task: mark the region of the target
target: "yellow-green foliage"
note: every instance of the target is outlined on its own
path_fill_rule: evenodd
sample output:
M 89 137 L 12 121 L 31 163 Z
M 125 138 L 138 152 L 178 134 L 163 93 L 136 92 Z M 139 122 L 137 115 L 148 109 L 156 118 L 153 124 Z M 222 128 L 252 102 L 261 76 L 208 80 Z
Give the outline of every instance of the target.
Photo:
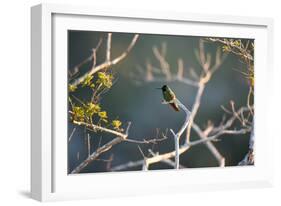
M 77 87 L 78 86 L 72 85 L 70 83 L 69 87 L 69 91 L 72 92 L 76 91 Z
M 87 104 L 86 109 L 86 115 L 91 118 L 94 114 L 99 113 L 101 109 L 99 104 L 95 104 L 91 102 Z
M 227 45 L 223 45 L 222 48 L 223 52 L 230 52 L 231 50 L 231 48 Z
M 117 130 L 119 130 L 121 125 L 122 125 L 122 122 L 119 120 L 113 120 L 112 123 L 113 128 Z
M 98 113 L 99 116 L 102 121 L 107 123 L 108 122 L 107 117 L 108 119 L 107 114 L 107 112 L 106 111 L 102 111 Z
M 254 43 L 243 43 L 242 40 L 224 39 L 221 40 L 219 39 L 214 41 L 220 41 L 223 44 L 222 47 L 223 52 L 231 52 L 240 58 L 247 66 L 247 72 L 240 72 L 248 79 L 250 87 L 254 87 L 254 66 L 252 54 L 254 50 Z
M 73 115 L 73 120 L 78 121 L 84 121 L 84 114 L 85 116 L 84 110 L 83 108 L 78 106 L 74 106 L 72 109 Z
M 232 42 L 234 46 L 240 47 L 241 45 L 241 40 L 235 40 Z
M 97 83 L 101 84 L 107 88 L 110 88 L 112 85 L 113 75 L 111 74 L 107 74 L 104 72 L 98 72 L 98 78 Z
M 87 86 L 92 87 L 95 85 L 91 85 L 94 83 L 92 83 L 93 75 L 87 75 L 83 82 L 82 83 L 82 87 L 86 87 Z
M 99 95 L 105 90 L 103 89 L 108 89 L 112 87 L 114 78 L 112 74 L 106 72 L 97 72 L 97 76 L 91 75 L 87 75 L 84 80 L 81 84 L 81 87 L 88 87 L 92 89 L 92 99 L 88 102 L 83 102 L 74 96 L 74 99 L 78 101 L 81 106 L 77 106 L 72 103 L 72 98 L 68 97 L 72 108 L 71 115 L 72 113 L 72 120 L 79 121 L 83 121 L 92 124 L 96 124 L 101 126 L 108 126 L 112 125 L 113 128 L 118 131 L 124 131 L 121 127 L 122 124 L 121 121 L 116 119 L 111 122 L 111 120 L 109 120 L 107 112 L 108 111 L 102 110 L 101 106 L 99 103 Z M 77 91 L 77 86 L 71 85 L 70 83 L 69 88 L 69 92 L 73 92 Z M 96 123 L 94 123 L 95 117 L 98 118 Z M 112 124 L 107 124 L 109 121 Z M 101 123 L 105 124 L 107 125 L 103 125 Z

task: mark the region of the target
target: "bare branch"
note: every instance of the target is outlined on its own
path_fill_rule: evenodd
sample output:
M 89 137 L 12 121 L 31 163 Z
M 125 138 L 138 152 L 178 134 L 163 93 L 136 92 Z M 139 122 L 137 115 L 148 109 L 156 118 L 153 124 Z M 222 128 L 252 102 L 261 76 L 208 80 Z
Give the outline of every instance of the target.
M 105 144 L 99 148 L 94 152 L 85 160 L 76 167 L 71 173 L 72 174 L 80 173 L 85 167 L 89 165 L 89 163 L 90 163 L 95 160 L 103 153 L 107 151 L 113 147 L 115 145 L 121 143 L 123 139 L 119 137 L 117 137 L 115 138 L 109 142 Z
M 159 61 L 163 74 L 165 74 L 165 75 L 168 81 L 169 80 L 171 79 L 171 75 L 170 66 L 168 62 L 166 60 L 163 54 L 161 54 L 157 47 L 154 46 L 153 48 L 153 52 L 157 60 Z
M 143 162 L 143 160 L 140 160 L 136 161 L 131 161 L 127 163 L 115 166 L 111 168 L 111 171 L 119 171 L 124 170 L 128 168 L 137 167 L 143 165 L 144 160 Z
M 230 46 L 230 47 L 234 49 L 228 50 L 231 52 L 237 55 L 242 56 L 245 58 L 250 59 L 248 60 L 253 61 L 253 59 L 252 55 L 247 52 L 247 46 L 246 48 L 242 48 L 242 47 L 234 43 L 235 42 L 230 40 L 218 38 L 209 38 L 207 39 L 213 42 L 218 42 L 224 45 Z
M 205 73 L 202 73 L 198 84 L 199 84 L 197 92 L 193 106 L 190 117 L 190 123 L 188 127 L 187 126 L 186 141 L 187 145 L 190 141 L 190 135 L 191 127 L 192 125 L 201 103 L 201 99 L 206 85 L 215 71 L 220 67 L 224 59 L 224 58 L 221 57 L 219 52 L 217 50 L 216 57 L 216 61 L 213 67 L 210 63 L 211 62 L 210 57 L 211 59 L 210 55 L 207 54 L 207 60 L 206 58 L 206 54 L 205 54 L 203 40 L 199 41 L 199 55 L 201 67 L 203 68 L 204 72 Z
M 217 160 L 220 167 L 224 167 L 225 165 L 225 159 L 220 153 L 214 145 L 209 141 L 208 140 L 205 144 L 216 159 Z M 213 126 L 211 126 L 205 129 L 205 131 L 202 131 L 198 125 L 194 123 L 193 123 L 192 127 L 197 133 L 200 138 L 206 140 L 208 137 L 209 133 L 213 130 Z
M 153 79 L 152 66 L 148 60 L 146 63 L 147 70 L 146 71 L 146 77 L 147 81 L 152 81 Z
M 171 76 L 169 80 L 164 77 L 165 78 L 161 77 L 154 77 L 150 72 L 150 75 L 148 79 L 147 77 L 143 80 L 146 82 L 173 82 L 177 81 L 185 84 L 188 85 L 195 87 L 198 87 L 198 82 L 192 80 L 188 78 L 184 77 L 179 78 L 177 75 Z
M 150 82 L 171 82 L 176 81 L 181 82 L 188 85 L 196 87 L 199 86 L 197 82 L 191 79 L 184 77 L 183 74 L 184 67 L 182 59 L 178 59 L 178 65 L 177 72 L 176 74 L 172 74 L 169 63 L 168 62 L 165 58 L 166 50 L 166 46 L 165 47 L 165 43 L 162 47 L 161 53 L 158 48 L 154 46 L 153 48 L 153 52 L 160 65 L 160 69 L 154 66 L 148 61 L 146 63 L 146 68 L 145 72 L 144 69 L 137 65 L 137 69 L 141 76 L 145 76 L 144 77 L 143 81 Z M 165 76 L 163 77 L 155 77 L 154 74 L 162 74 Z M 147 75 L 142 75 L 145 73 Z M 138 75 L 139 76 L 135 78 L 137 78 L 140 76 Z
M 128 134 L 121 133 L 117 131 L 113 130 L 103 127 L 97 125 L 84 122 L 76 121 L 74 119 L 73 123 L 77 125 L 79 125 L 86 126 L 86 127 L 91 129 L 95 131 L 101 131 L 109 133 L 117 136 L 123 139 L 126 139 Z
M 185 121 L 180 129 L 176 135 L 176 136 L 180 137 L 183 133 L 187 127 L 189 123 L 190 119 L 191 112 L 177 99 L 175 99 L 176 102 L 181 109 L 185 112 L 186 116 Z
M 239 166 L 250 165 L 254 165 L 254 155 L 255 157 L 254 153 L 255 149 L 254 151 L 254 140 L 255 138 L 254 129 L 252 129 L 250 138 L 249 143 L 249 148 L 248 152 L 243 159 L 243 160 L 238 163 Z
M 106 62 L 110 62 L 111 56 L 111 45 L 112 33 L 108 33 L 107 42 L 106 58 Z
M 118 144 L 126 139 L 128 135 L 129 129 L 131 124 L 129 121 L 125 134 L 112 130 L 95 125 L 82 122 L 76 122 L 77 125 L 83 125 L 87 127 L 89 127 L 95 130 L 98 130 L 116 135 L 117 137 L 100 147 L 94 152 L 85 160 L 76 167 L 71 173 L 72 174 L 80 173 L 81 171 L 93 161 L 97 159 L 101 154 L 107 151 L 113 147 L 114 145 Z
M 176 150 L 162 154 L 156 154 L 155 156 L 146 158 L 146 163 L 148 166 L 159 162 L 164 162 L 169 159 L 175 157 L 176 155 L 179 156 L 184 153 L 190 148 L 201 144 L 205 144 L 208 142 L 214 141 L 223 135 L 230 134 L 234 135 L 243 134 L 250 132 L 253 129 L 248 127 L 237 130 L 231 130 L 230 128 L 233 124 L 237 117 L 238 116 L 234 115 L 228 119 L 225 123 L 217 128 L 212 129 L 212 131 L 205 131 L 209 133 L 215 131 L 215 134 L 210 135 L 200 134 L 203 136 L 199 140 L 195 140 L 191 142 L 180 145 L 177 152 Z M 217 157 L 219 161 L 219 164 L 222 168 L 225 164 L 225 161 L 223 156 L 217 154 Z M 133 166 L 137 166 L 141 164 L 140 162 L 129 162 L 131 163 L 126 163 L 126 167 L 124 164 L 121 168 Z M 240 112 L 245 112 L 250 110 L 246 107 L 242 107 L 235 113 L 240 114 L 242 113 Z M 198 133 L 198 131 L 196 126 L 193 126 Z M 197 125 L 194 122 L 193 125 Z M 140 161 L 143 163 L 143 160 Z M 225 137 L 227 136 L 222 136 Z
M 71 84 L 71 86 L 76 86 L 83 82 L 87 76 L 92 75 L 97 72 L 101 70 L 112 66 L 115 65 L 124 59 L 128 54 L 134 46 L 139 36 L 137 33 L 133 38 L 131 42 L 127 48 L 121 55 L 110 61 L 106 62 L 103 63 L 97 66 L 93 66 L 90 71 L 89 71 L 80 77 L 74 80 Z
M 87 139 L 87 144 L 88 148 L 87 146 L 88 150 L 88 156 L 90 156 L 91 152 L 90 154 L 91 149 L 90 144 L 90 135 L 88 132 Z
M 180 81 L 183 77 L 183 73 L 184 67 L 183 60 L 182 59 L 178 59 L 178 70 L 177 77 Z
M 186 141 L 187 145 L 190 141 L 190 135 L 191 127 L 193 123 L 194 119 L 196 115 L 200 105 L 201 99 L 205 86 L 205 84 L 199 84 L 199 89 L 198 87 L 197 93 L 195 99 L 195 103 L 194 101 L 193 107 L 191 111 L 190 118 L 190 123 L 187 128 L 186 139 Z
M 147 158 L 144 154 L 141 148 L 138 146 L 138 148 L 143 157 L 143 161 L 142 168 L 143 171 L 147 171 L 148 169 L 148 165 L 146 161 Z
M 167 139 L 167 137 L 163 135 L 163 138 L 147 139 L 140 140 L 128 139 L 128 138 L 124 141 L 138 144 L 157 144 L 159 142 L 163 141 Z
M 173 161 L 169 159 L 166 159 L 162 161 L 162 162 L 167 164 L 172 167 L 175 168 L 175 162 L 173 162 Z M 153 156 L 157 156 L 158 154 L 159 153 L 155 153 L 151 150 L 149 150 L 149 153 Z M 185 168 L 184 166 L 179 164 L 179 167 L 180 169 Z
M 74 127 L 68 139 L 69 143 L 70 142 L 76 130 L 76 127 Z
M 116 166 L 111 168 L 111 171 L 119 171 L 134 167 L 138 167 L 143 165 L 144 161 L 143 160 L 139 160 L 137 161 L 131 161 L 127 163 L 119 165 Z M 168 159 L 163 159 L 162 162 L 165 163 L 170 166 L 174 168 L 175 166 L 175 164 L 172 160 Z M 160 154 L 156 153 L 155 153 L 150 150 L 149 149 L 149 153 L 153 156 L 156 156 Z M 185 168 L 184 166 L 180 165 L 179 164 L 179 168 Z
M 254 113 L 252 109 L 249 108 L 251 108 L 250 103 L 251 96 L 253 93 L 253 89 L 250 85 L 249 90 L 249 91 L 247 99 L 247 105 L 250 110 L 252 116 Z
M 174 100 L 180 108 L 184 111 L 186 115 L 185 120 L 183 124 L 177 133 L 175 133 L 172 129 L 170 130 L 174 137 L 175 147 L 175 169 L 179 169 L 179 163 L 180 151 L 179 140 L 181 136 L 187 127 L 189 123 L 190 115 L 190 111 L 177 99 Z M 148 168 L 150 163 L 146 158 L 146 164 L 148 170 Z
M 73 68 L 73 73 L 70 74 L 70 77 L 72 77 L 76 75 L 79 71 L 80 68 L 87 63 L 91 61 L 93 61 L 93 65 L 95 66 L 96 58 L 96 53 L 100 46 L 102 42 L 102 38 L 100 38 L 98 43 L 97 43 L 96 47 L 92 49 L 92 54 L 88 57 Z
M 179 137 L 175 134 L 173 130 L 172 129 L 170 130 L 174 137 L 175 151 L 175 169 L 179 169 L 180 160 L 179 147 L 180 147 L 179 144 Z
M 216 140 L 216 139 L 224 134 L 245 134 L 251 131 L 250 129 L 246 128 L 245 129 L 235 130 L 223 130 L 214 135 L 208 137 L 204 139 L 197 140 L 190 143 L 189 146 L 195 146 L 200 144 L 205 143 L 209 141 L 213 141 Z

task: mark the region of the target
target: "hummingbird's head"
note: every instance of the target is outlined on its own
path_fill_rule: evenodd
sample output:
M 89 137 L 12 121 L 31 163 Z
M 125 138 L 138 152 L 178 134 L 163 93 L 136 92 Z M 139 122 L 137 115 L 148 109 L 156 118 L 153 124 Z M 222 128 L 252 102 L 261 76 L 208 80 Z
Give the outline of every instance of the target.
M 167 85 L 163 85 L 161 89 L 164 91 L 165 91 L 169 88 L 168 87 Z
M 158 89 L 162 89 L 160 90 L 165 91 L 169 88 L 168 87 L 167 85 L 164 85 L 160 88 L 155 88 Z
M 168 88 L 168 86 L 166 85 L 161 86 L 163 87 L 157 88 L 155 89 L 162 89 L 162 91 L 166 91 Z

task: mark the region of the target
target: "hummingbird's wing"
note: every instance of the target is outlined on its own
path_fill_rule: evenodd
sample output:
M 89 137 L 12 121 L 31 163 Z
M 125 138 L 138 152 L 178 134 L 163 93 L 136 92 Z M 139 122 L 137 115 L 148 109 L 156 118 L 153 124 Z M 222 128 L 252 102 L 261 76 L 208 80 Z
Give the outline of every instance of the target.
M 169 97 L 167 97 L 171 100 L 173 100 L 177 97 L 176 96 L 173 91 L 169 88 L 168 89 L 167 93 Z
M 175 100 L 176 100 L 176 96 L 173 91 L 169 88 L 168 90 L 170 91 L 168 91 L 171 101 L 174 101 L 170 103 L 169 103 L 172 108 L 176 111 L 179 111 L 179 107 Z

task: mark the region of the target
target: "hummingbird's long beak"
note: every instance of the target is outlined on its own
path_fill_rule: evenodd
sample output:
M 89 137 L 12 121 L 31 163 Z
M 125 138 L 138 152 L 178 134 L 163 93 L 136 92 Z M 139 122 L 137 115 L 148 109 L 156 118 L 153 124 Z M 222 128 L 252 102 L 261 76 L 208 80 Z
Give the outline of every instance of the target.
M 163 89 L 161 88 L 154 88 L 157 89 Z

